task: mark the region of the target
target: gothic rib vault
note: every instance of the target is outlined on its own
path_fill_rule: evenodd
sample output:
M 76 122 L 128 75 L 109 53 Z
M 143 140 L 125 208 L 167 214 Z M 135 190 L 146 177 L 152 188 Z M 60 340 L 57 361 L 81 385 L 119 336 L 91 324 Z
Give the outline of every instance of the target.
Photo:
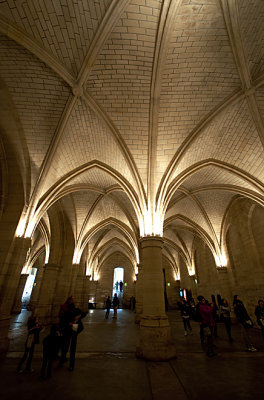
M 249 210 L 262 209 L 264 202 L 264 127 L 263 123 L 264 101 L 264 5 L 262 0 L 78 0 L 18 1 L 6 0 L 0 4 L 1 146 L 1 214 L 2 260 L 6 266 L 13 237 L 31 237 L 32 241 L 22 272 L 26 274 L 37 261 L 62 265 L 63 249 L 73 264 L 83 263 L 87 275 L 96 280 L 103 276 L 103 264 L 115 254 L 128 260 L 135 276 L 140 260 L 139 239 L 149 235 L 163 236 L 163 253 L 164 261 L 170 268 L 173 279 L 187 282 L 188 276 L 199 278 L 198 248 L 205 246 L 210 262 L 221 268 L 231 264 L 227 238 L 234 213 L 232 209 L 238 204 L 248 204 Z M 2 286 L 6 278 L 3 266 Z

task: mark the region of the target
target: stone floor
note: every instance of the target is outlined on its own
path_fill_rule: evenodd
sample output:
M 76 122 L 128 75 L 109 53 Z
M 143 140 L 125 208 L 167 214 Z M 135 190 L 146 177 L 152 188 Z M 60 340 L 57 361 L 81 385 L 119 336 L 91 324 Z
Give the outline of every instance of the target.
M 10 347 L 6 357 L 0 360 L 0 399 L 7 400 L 19 399 L 80 400 L 86 399 L 97 400 L 156 400 L 179 399 L 228 400 L 245 399 L 264 400 L 263 372 L 264 352 L 264 343 L 259 330 L 254 329 L 252 334 L 254 343 L 259 351 L 255 353 L 247 353 L 241 341 L 239 325 L 234 324 L 232 334 L 235 342 L 229 344 L 223 324 L 218 324 L 219 337 L 216 341 L 218 356 L 209 360 L 201 349 L 199 337 L 199 325 L 192 321 L 193 335 L 184 337 L 182 323 L 178 311 L 170 311 L 168 315 L 171 323 L 173 341 L 177 350 L 177 358 L 168 362 L 149 362 L 135 358 L 135 351 L 138 335 L 138 327 L 134 322 L 135 314 L 128 310 L 118 310 L 118 319 L 104 319 L 104 310 L 91 310 L 84 321 L 85 330 L 78 337 L 76 368 L 72 373 L 68 371 L 67 366 L 60 368 L 55 365 L 52 378 L 44 381 L 39 378 L 41 363 L 41 344 L 37 346 L 32 365 L 35 371 L 30 374 L 17 374 L 15 371 L 18 359 L 22 356 L 26 332 L 25 322 L 29 314 L 25 311 L 13 318 L 10 331 Z M 47 335 L 48 329 L 41 334 L 42 338 Z

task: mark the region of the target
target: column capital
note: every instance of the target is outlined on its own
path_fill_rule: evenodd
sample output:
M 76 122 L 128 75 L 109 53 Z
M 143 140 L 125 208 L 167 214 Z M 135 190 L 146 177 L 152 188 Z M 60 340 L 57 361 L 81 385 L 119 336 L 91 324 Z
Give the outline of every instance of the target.
M 144 248 L 151 247 L 160 247 L 162 250 L 164 242 L 164 241 L 162 237 L 158 236 L 148 236 L 141 238 L 139 241 L 139 243 L 142 249 Z
M 53 263 L 49 263 L 45 264 L 43 268 L 46 270 L 57 270 L 61 269 L 61 266 Z
M 223 272 L 227 273 L 228 270 L 227 267 L 216 267 L 216 270 L 221 273 Z

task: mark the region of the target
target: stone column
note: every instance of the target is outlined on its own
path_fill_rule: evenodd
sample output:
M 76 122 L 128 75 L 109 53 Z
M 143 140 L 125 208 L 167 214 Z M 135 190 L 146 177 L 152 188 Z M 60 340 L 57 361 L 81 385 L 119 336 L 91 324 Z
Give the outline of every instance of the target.
M 142 281 L 143 275 L 143 267 L 141 263 L 137 264 L 138 270 L 136 285 L 136 294 L 135 292 L 136 301 L 135 312 L 136 310 L 135 321 L 137 323 L 139 323 L 141 318 L 143 307 L 143 279 Z
M 71 273 L 71 279 L 70 292 L 69 290 L 70 295 L 74 295 L 73 294 L 75 291 L 76 282 L 79 269 L 79 264 L 72 264 Z
M 76 265 L 77 272 L 77 276 L 75 285 L 74 296 L 74 301 L 75 305 L 84 311 L 88 310 L 88 306 L 87 302 L 88 301 L 84 302 L 85 289 L 85 285 L 86 277 L 84 274 L 84 267 L 81 265 Z
M 28 308 L 34 313 L 34 311 L 38 303 L 39 296 L 42 280 L 44 272 L 44 267 L 40 267 L 42 268 L 38 268 L 37 271 L 32 291 Z
M 12 313 L 17 313 L 17 314 L 21 312 L 21 308 L 22 302 L 21 303 L 22 297 L 27 278 L 30 275 L 26 274 L 21 274 L 20 277 L 19 283 L 18 285 L 16 294 L 13 307 L 12 309 Z
M 43 275 L 40 289 L 38 302 L 34 314 L 38 316 L 42 324 L 48 323 L 56 320 L 57 316 L 53 309 L 53 303 L 57 282 L 58 274 L 61 268 L 61 267 L 55 264 L 48 263 L 43 267 L 44 271 Z
M 217 267 L 218 279 L 220 284 L 221 290 L 220 294 L 222 298 L 224 298 L 227 300 L 229 305 L 231 305 L 233 301 L 231 288 L 230 285 L 228 272 L 228 268 L 226 267 Z
M 6 259 L 5 264 L 3 270 L 7 272 L 5 274 L 2 278 L 3 284 L 0 295 L 0 353 L 7 351 L 9 346 L 8 333 L 10 322 L 10 313 L 11 313 L 20 279 L 22 269 L 25 262 L 27 253 L 29 248 L 31 244 L 31 238 L 24 238 L 16 237 L 13 242 L 12 246 Z
M 162 254 L 163 240 L 159 237 L 147 237 L 140 240 L 142 252 L 143 270 L 143 311 L 140 322 L 140 337 L 139 344 L 136 351 L 138 357 L 144 358 L 149 360 L 158 361 L 163 361 L 168 360 L 176 356 L 175 349 L 171 342 L 171 336 L 170 327 L 167 316 L 165 312 L 164 291 L 164 287 L 162 267 Z
M 192 296 L 195 300 L 197 297 L 197 277 L 195 275 L 191 275 L 190 277 L 189 275 L 191 286 Z

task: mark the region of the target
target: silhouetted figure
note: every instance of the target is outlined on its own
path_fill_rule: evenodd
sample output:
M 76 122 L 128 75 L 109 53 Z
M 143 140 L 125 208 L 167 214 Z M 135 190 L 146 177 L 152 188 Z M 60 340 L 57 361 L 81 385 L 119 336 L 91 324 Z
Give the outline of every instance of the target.
M 117 296 L 117 293 L 114 294 L 113 302 L 112 300 L 114 310 L 114 314 L 113 318 L 117 318 L 117 309 L 119 305 L 119 300 Z
M 202 345 L 205 345 L 206 349 L 206 353 L 208 357 L 212 357 L 216 355 L 217 355 L 214 351 L 213 338 L 213 333 L 215 322 L 213 316 L 213 306 L 209 305 L 206 301 L 203 296 L 198 296 L 199 303 L 197 304 L 197 308 L 200 315 L 200 336 Z
M 63 336 L 62 344 L 63 342 L 62 348 L 62 352 L 60 361 L 59 366 L 62 366 L 67 360 L 66 355 L 70 347 L 70 359 L 69 370 L 73 371 L 75 363 L 75 355 L 77 343 L 77 336 L 83 329 L 83 325 L 81 319 L 85 317 L 87 314 L 74 306 L 73 298 L 72 296 L 67 300 L 68 304 L 64 311 L 60 314 L 60 328 Z
M 116 292 L 117 290 L 118 292 L 118 288 L 119 284 L 117 280 L 115 283 Z
M 32 368 L 31 370 L 31 365 L 34 352 L 35 344 L 39 344 L 39 334 L 42 328 L 40 324 L 37 316 L 29 318 L 27 323 L 28 333 L 27 338 L 25 344 L 25 349 L 24 354 L 18 364 L 17 368 L 17 372 L 23 372 L 22 367 L 23 363 L 27 360 L 25 372 L 33 372 Z
M 57 359 L 60 345 L 60 339 L 57 326 L 56 325 L 52 325 L 50 329 L 50 331 L 49 335 L 44 338 L 42 344 L 43 342 L 43 357 L 41 371 L 41 377 L 44 378 L 50 378 L 51 376 L 53 361 Z
M 123 290 L 123 282 L 121 281 L 119 282 L 120 292 L 124 291 Z
M 255 313 L 257 320 L 257 322 L 261 329 L 263 339 L 264 337 L 264 301 L 262 300 L 258 300 L 258 305 L 255 309 Z
M 106 311 L 105 318 L 108 318 L 109 316 L 110 311 L 111 307 L 111 300 L 109 295 L 106 300 L 105 305 Z
M 251 330 L 249 329 L 253 327 L 253 322 L 249 316 L 247 311 L 242 301 L 238 295 L 234 295 L 234 311 L 238 321 L 240 323 L 241 329 L 241 335 L 244 342 L 246 346 L 247 350 L 252 352 L 257 351 L 255 347 L 253 346 L 251 337 L 249 331 Z
M 232 342 L 233 340 L 231 336 L 231 321 L 230 308 L 226 299 L 222 299 L 222 303 L 220 307 L 220 316 L 225 325 L 226 331 L 228 335 L 229 342 Z
M 191 335 L 192 333 L 192 329 L 190 323 L 191 309 L 190 305 L 185 301 L 187 300 L 182 299 L 180 306 L 181 315 L 184 327 L 184 335 L 187 336 L 189 331 Z

